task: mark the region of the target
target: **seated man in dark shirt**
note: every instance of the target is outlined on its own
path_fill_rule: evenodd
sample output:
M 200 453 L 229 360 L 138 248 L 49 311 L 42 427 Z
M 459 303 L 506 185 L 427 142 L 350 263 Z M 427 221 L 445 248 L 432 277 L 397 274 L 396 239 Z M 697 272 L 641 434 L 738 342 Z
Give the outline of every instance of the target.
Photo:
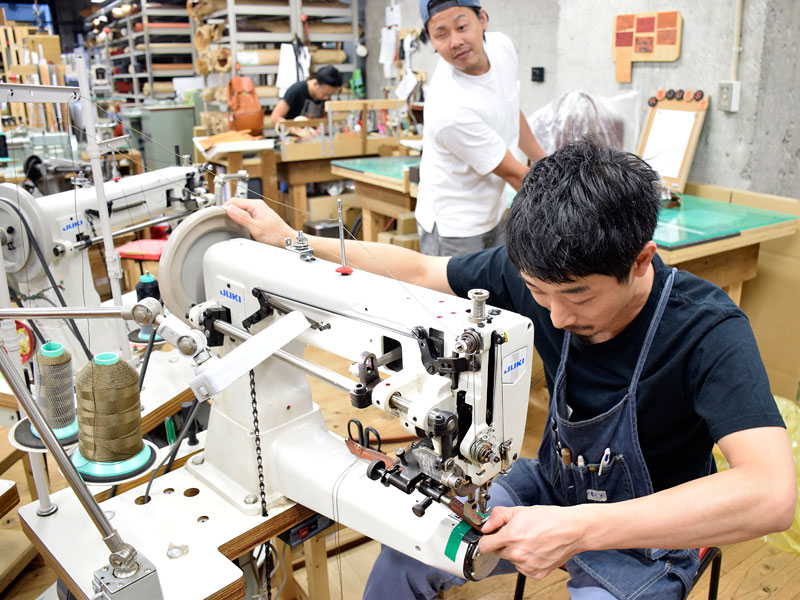
M 318 70 L 313 77 L 305 81 L 299 81 L 288 88 L 271 113 L 271 119 L 274 126 L 284 120 L 291 120 L 299 116 L 310 118 L 321 118 L 324 113 L 324 103 L 342 86 L 342 75 L 335 67 L 325 66 Z
M 489 305 L 527 315 L 534 323 L 534 344 L 543 361 L 551 399 L 547 424 L 536 460 L 522 458 L 492 489 L 492 514 L 482 529 L 481 553 L 494 552 L 502 558 L 496 573 L 517 570 L 538 580 L 565 563 L 570 574 L 569 589 L 572 599 L 684 599 L 698 565 L 697 548 L 738 542 L 790 527 L 794 514 L 797 487 L 790 443 L 770 391 L 768 379 L 747 317 L 721 289 L 688 273 L 665 267 L 652 240 L 659 213 L 658 175 L 637 156 L 578 141 L 537 162 L 526 177 L 509 213 L 506 246 L 453 258 L 425 256 L 394 246 L 348 242 L 346 255 L 352 266 L 461 296 L 474 287 L 490 291 Z M 365 598 L 434 598 L 439 590 L 464 581 L 384 547 L 367 584 Z M 236 200 L 229 204 L 229 218 L 248 227 L 255 239 L 278 246 L 294 233 L 261 202 Z M 338 239 L 310 238 L 318 256 L 338 261 Z M 716 442 L 732 468 L 717 474 L 711 451 Z

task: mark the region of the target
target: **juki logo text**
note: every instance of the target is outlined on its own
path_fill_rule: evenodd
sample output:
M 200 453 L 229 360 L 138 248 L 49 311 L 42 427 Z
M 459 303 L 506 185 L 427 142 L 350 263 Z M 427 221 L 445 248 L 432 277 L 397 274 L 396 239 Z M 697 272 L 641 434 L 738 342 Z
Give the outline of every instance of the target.
M 233 300 L 238 303 L 242 302 L 241 296 L 230 291 L 226 289 L 222 289 L 221 291 L 220 289 L 220 294 L 225 297 Z
M 519 360 L 510 365 L 503 371 L 503 375 L 505 375 L 515 370 L 521 366 L 525 363 L 525 359 L 523 358 Z
M 80 219 L 79 220 L 71 222 L 66 225 L 62 228 L 62 231 L 66 232 L 82 225 L 84 221 Z

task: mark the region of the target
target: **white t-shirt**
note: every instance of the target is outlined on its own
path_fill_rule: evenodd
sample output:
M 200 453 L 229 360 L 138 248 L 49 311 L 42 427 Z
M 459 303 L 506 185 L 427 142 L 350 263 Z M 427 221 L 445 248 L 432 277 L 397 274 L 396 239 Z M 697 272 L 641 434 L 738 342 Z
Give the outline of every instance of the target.
M 420 168 L 420 182 L 415 215 L 420 225 L 430 233 L 437 224 L 439 236 L 447 237 L 468 237 L 486 233 L 498 225 L 504 213 L 503 190 L 506 181 L 492 172 L 501 162 L 507 151 L 517 147 L 519 139 L 519 90 L 517 54 L 510 39 L 502 33 L 488 31 L 484 45 L 490 62 L 489 72 L 475 77 L 459 71 L 440 58 L 430 82 L 425 100 L 423 146 Z

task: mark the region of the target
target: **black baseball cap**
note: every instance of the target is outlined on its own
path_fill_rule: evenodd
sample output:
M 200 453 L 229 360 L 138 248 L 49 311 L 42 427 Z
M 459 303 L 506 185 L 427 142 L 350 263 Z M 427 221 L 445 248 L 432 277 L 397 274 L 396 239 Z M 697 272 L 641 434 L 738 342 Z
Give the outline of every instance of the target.
M 483 8 L 478 0 L 420 0 L 420 11 L 424 27 L 426 27 L 431 16 L 447 9 L 455 7 L 462 7 Z

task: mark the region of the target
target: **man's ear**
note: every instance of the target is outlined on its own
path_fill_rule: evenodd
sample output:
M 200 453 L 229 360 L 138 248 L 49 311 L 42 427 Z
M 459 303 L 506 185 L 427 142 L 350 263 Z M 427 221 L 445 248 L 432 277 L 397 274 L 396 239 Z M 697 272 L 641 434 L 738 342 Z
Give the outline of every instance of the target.
M 483 26 L 483 30 L 486 31 L 488 27 L 488 22 L 489 18 L 487 13 L 486 12 L 482 7 L 478 16 L 478 17 Z
M 633 277 L 639 277 L 644 276 L 653 260 L 657 248 L 655 242 L 651 240 L 644 245 L 637 256 L 632 267 L 631 273 Z

